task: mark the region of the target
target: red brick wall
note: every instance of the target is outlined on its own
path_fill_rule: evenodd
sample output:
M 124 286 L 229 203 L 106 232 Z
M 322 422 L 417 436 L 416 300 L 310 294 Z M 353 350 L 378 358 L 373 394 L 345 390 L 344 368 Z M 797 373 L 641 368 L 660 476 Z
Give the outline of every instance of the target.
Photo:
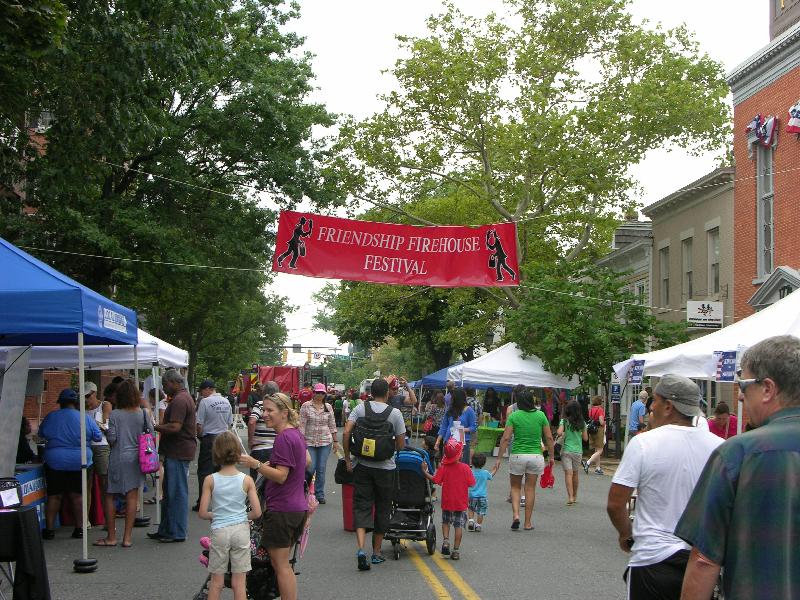
M 786 74 L 764 89 L 734 107 L 734 155 L 736 163 L 734 230 L 734 309 L 735 321 L 754 313 L 747 301 L 758 288 L 751 282 L 757 275 L 757 264 L 756 161 L 748 157 L 746 127 L 756 114 L 777 115 L 779 120 L 778 144 L 774 154 L 774 267 L 785 265 L 797 268 L 800 264 L 800 195 L 800 137 L 784 132 L 788 117 L 788 110 L 800 97 L 800 66 Z M 790 169 L 799 169 L 783 173 Z
M 70 387 L 73 376 L 77 377 L 74 372 L 64 371 L 45 371 L 44 375 L 46 392 L 44 392 L 41 413 L 42 418 L 59 407 L 57 403 L 58 396 L 63 389 Z M 39 413 L 39 398 L 35 396 L 27 396 L 25 402 L 23 415 L 30 420 L 32 427 L 36 430 Z M 128 376 L 127 371 L 103 371 L 101 375 L 101 384 L 98 392 L 102 397 L 102 390 L 116 375 Z

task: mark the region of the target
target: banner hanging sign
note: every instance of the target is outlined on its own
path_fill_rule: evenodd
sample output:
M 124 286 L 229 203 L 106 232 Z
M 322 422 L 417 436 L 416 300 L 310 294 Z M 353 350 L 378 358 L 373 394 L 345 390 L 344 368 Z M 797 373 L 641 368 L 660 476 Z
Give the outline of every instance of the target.
M 283 210 L 280 215 L 275 254 L 272 266 L 273 271 L 317 277 L 390 284 L 421 285 L 436 287 L 471 287 L 516 286 L 520 283 L 516 244 L 516 224 L 508 223 L 472 227 L 462 226 L 414 226 L 354 220 Z

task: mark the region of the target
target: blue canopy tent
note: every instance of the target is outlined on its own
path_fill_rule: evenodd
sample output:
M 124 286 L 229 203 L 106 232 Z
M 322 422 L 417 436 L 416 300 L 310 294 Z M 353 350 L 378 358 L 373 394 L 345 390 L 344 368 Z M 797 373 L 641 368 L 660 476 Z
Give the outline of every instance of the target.
M 83 518 L 83 558 L 75 561 L 75 570 L 86 572 L 96 570 L 96 560 L 88 559 L 87 484 L 87 461 L 85 409 L 85 376 L 84 345 L 138 344 L 137 316 L 135 312 L 108 299 L 75 281 L 0 238 L 0 345 L 20 347 L 38 345 L 78 345 L 79 394 L 81 421 L 81 443 Z M 21 417 L 22 406 L 12 406 L 12 400 L 5 397 L 2 406 L 5 420 L 12 419 L 17 428 Z
M 424 387 L 445 388 L 448 378 L 448 371 L 453 368 L 463 363 L 463 360 L 459 362 L 422 377 L 419 381 L 420 385 Z M 484 390 L 492 386 L 498 392 L 510 392 L 513 386 L 501 385 L 497 385 L 482 383 L 475 383 L 467 381 L 461 382 L 459 379 L 456 383 L 458 387 L 466 387 Z

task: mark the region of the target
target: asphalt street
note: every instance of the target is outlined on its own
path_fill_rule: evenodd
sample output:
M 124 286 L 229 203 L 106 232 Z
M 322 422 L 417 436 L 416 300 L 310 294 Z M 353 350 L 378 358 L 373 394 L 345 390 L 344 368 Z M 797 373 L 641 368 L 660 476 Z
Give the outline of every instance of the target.
M 299 563 L 299 597 L 303 599 L 366 598 L 384 600 L 423 598 L 476 600 L 509 597 L 549 600 L 591 597 L 607 599 L 625 598 L 624 584 L 621 578 L 627 560 L 616 544 L 616 535 L 606 516 L 605 505 L 611 477 L 582 473 L 577 505 L 568 508 L 562 469 L 557 461 L 555 488 L 537 490 L 533 532 L 511 532 L 511 507 L 506 501 L 508 490 L 507 460 L 489 487 L 489 510 L 482 533 L 464 532 L 460 561 L 452 561 L 440 555 L 441 530 L 438 526 L 437 554 L 429 557 L 422 544 L 406 542 L 398 562 L 391 557 L 391 546 L 385 542 L 384 552 L 389 560 L 365 573 L 356 570 L 355 535 L 342 530 L 341 492 L 332 480 L 336 459 L 332 454 L 328 470 L 327 503 L 315 513 L 308 549 Z M 69 538 L 71 528 L 61 528 L 55 540 L 44 542 L 53 600 L 89 600 L 113 598 L 145 600 L 192 599 L 205 580 L 206 571 L 198 562 L 200 536 L 207 535 L 208 523 L 190 512 L 190 540 L 176 544 L 160 544 L 145 538 L 145 529 L 135 529 L 133 548 L 90 548 L 90 556 L 99 559 L 99 568 L 94 574 L 74 574 L 71 561 L 80 557 L 80 541 Z M 190 493 L 196 494 L 195 464 L 190 470 Z M 89 532 L 90 543 L 104 534 L 98 528 Z M 440 523 L 440 509 L 436 504 L 436 523 Z M 230 590 L 222 597 L 233 598 Z

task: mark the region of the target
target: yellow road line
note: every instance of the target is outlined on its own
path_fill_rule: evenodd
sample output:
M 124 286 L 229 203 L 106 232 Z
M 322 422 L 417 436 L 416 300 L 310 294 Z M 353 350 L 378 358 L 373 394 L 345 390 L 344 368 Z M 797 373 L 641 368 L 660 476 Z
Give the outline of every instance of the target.
M 409 556 L 417 569 L 419 570 L 434 593 L 434 598 L 441 600 L 452 600 L 452 597 L 430 568 L 410 544 L 407 548 Z
M 442 559 L 436 552 L 432 557 L 434 561 L 445 575 L 459 591 L 465 600 L 481 600 L 479 595 L 471 588 L 452 566 L 451 561 Z

